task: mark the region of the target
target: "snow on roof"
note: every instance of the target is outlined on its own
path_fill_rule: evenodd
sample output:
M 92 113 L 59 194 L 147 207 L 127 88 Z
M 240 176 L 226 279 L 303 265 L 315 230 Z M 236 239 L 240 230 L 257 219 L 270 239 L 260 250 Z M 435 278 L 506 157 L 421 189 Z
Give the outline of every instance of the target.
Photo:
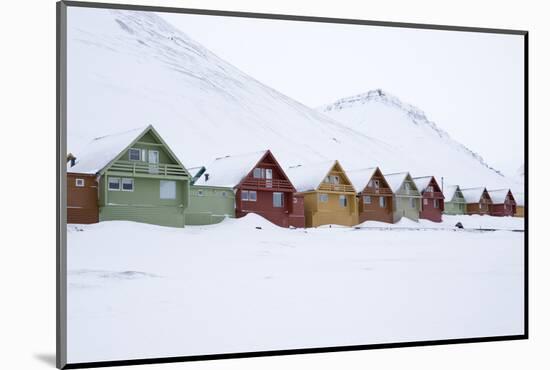
M 519 193 L 514 193 L 513 195 L 516 202 L 517 206 L 524 206 L 524 193 L 522 192 L 517 192 Z
M 298 192 L 311 191 L 317 189 L 328 173 L 336 163 L 335 159 L 311 164 L 291 166 L 285 171 L 290 180 Z
M 95 138 L 86 146 L 82 152 L 76 155 L 76 162 L 74 166 L 67 168 L 67 172 L 72 173 L 95 174 L 99 172 L 106 166 L 150 126 L 143 126 L 131 130 L 105 136 Z
M 424 176 L 420 177 L 414 177 L 413 179 L 419 191 L 422 192 L 427 188 L 433 177 L 434 176 Z
M 253 168 L 267 152 L 267 150 L 262 151 L 259 151 L 235 155 L 229 155 L 217 158 L 212 162 L 206 166 L 206 170 L 202 176 L 196 181 L 195 185 L 204 185 L 226 187 L 236 187 L 241 181 Z M 205 174 L 208 174 L 208 181 L 206 178 Z
M 451 201 L 459 188 L 459 186 L 457 185 L 448 185 L 450 186 L 445 186 L 444 190 L 443 188 L 444 197 L 447 201 Z
M 361 191 L 361 189 L 364 189 L 374 174 L 378 167 L 368 167 L 370 168 L 357 169 L 349 171 L 345 171 L 352 184 L 357 191 Z
M 390 187 L 393 192 L 396 193 L 399 189 L 408 175 L 409 175 L 408 172 L 402 172 L 400 173 L 384 174 L 384 176 Z
M 485 189 L 484 187 L 475 187 L 477 188 L 473 188 L 461 189 L 463 195 L 465 199 L 466 203 L 478 203 L 480 200 Z
M 509 191 L 509 189 L 497 189 L 495 190 L 489 190 L 488 192 L 494 204 L 503 204 Z

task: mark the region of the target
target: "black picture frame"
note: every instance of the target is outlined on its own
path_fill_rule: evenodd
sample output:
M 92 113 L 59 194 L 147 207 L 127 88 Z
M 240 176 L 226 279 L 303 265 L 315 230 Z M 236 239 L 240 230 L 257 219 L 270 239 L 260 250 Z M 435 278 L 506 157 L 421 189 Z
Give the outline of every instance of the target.
M 528 94 L 529 84 L 529 32 L 525 30 L 483 28 L 428 24 L 408 23 L 306 16 L 182 8 L 72 1 L 59 1 L 56 5 L 57 26 L 56 101 L 56 124 L 57 133 L 56 152 L 57 204 L 56 225 L 57 231 L 56 250 L 56 366 L 60 369 L 72 369 L 195 361 L 302 354 L 394 348 L 520 340 L 524 340 L 529 338 L 529 167 L 528 139 L 529 129 L 529 98 Z M 77 7 L 144 11 L 262 19 L 375 26 L 420 29 L 515 35 L 523 36 L 524 44 L 524 117 L 525 201 L 524 220 L 525 224 L 524 239 L 524 333 L 519 335 L 480 337 L 434 340 L 313 348 L 300 348 L 281 350 L 203 355 L 132 359 L 111 361 L 68 363 L 66 354 L 67 300 L 66 278 L 67 274 L 66 245 L 66 135 L 67 124 L 66 120 L 67 98 L 66 92 L 67 26 L 67 7 Z

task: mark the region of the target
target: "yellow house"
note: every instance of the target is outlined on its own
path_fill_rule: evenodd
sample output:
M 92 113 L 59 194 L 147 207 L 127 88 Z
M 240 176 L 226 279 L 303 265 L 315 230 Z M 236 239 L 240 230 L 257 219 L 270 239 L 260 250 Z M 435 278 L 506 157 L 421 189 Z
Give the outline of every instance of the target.
M 357 223 L 358 215 L 358 209 L 355 196 L 356 192 L 351 182 L 338 161 L 327 161 L 319 163 L 306 165 L 291 166 L 287 171 L 287 173 L 298 193 L 304 197 L 305 227 L 316 227 L 322 225 L 332 224 L 348 226 L 352 226 Z
M 516 201 L 516 211 L 514 215 L 514 216 L 519 217 L 524 217 L 524 193 L 514 193 L 514 197 Z

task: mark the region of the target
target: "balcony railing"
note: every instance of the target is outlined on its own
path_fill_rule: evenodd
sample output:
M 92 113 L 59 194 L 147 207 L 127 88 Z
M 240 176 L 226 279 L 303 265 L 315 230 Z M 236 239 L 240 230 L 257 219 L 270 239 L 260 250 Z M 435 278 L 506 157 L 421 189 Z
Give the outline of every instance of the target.
M 348 192 L 355 193 L 355 191 L 352 185 L 339 184 L 323 183 L 319 186 L 319 190 L 324 191 L 344 192 Z
M 126 161 L 121 160 L 114 162 L 109 171 L 124 172 L 130 173 L 134 175 L 138 174 L 143 174 L 165 176 L 186 176 L 186 172 L 180 165 L 168 164 L 153 164 L 145 162 L 133 161 Z
M 427 198 L 442 199 L 443 197 L 443 193 L 439 192 L 425 192 L 421 195 L 423 195 L 423 197 Z
M 387 188 L 383 188 L 367 187 L 362 193 L 362 194 L 369 195 L 391 195 L 392 193 L 391 189 Z
M 281 190 L 294 191 L 292 184 L 288 180 L 282 179 L 246 179 L 242 184 L 242 186 L 246 186 L 247 188 L 264 189 L 272 189 Z

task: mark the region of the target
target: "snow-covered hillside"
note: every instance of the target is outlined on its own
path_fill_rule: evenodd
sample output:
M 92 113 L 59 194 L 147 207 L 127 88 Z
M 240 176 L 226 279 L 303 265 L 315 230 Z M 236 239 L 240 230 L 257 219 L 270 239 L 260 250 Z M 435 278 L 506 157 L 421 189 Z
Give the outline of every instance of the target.
M 464 187 L 485 186 L 489 188 L 510 187 L 518 191 L 523 191 L 523 184 L 516 179 L 508 178 L 486 163 L 481 156 L 453 139 L 449 134 L 430 121 L 422 110 L 401 101 L 396 97 L 380 89 L 376 89 L 365 93 L 341 99 L 333 103 L 318 108 L 318 111 L 323 113 L 346 125 L 353 130 L 369 135 L 375 136 L 379 140 L 408 154 L 401 160 L 405 166 L 399 170 L 408 170 L 415 176 L 428 174 L 437 176 L 438 182 L 443 175 L 445 184 L 458 184 Z M 487 145 L 498 145 L 488 137 Z M 381 164 L 386 164 L 382 159 Z M 388 163 L 390 167 L 394 164 Z
M 486 185 L 492 187 L 519 186 L 487 166 L 480 157 L 454 141 L 425 118 L 421 112 L 386 96 L 367 96 L 354 102 L 348 99 L 319 111 L 309 108 L 257 81 L 215 55 L 153 13 L 81 8 L 68 8 L 68 149 L 77 156 L 83 145 L 95 137 L 153 124 L 186 166 L 208 164 L 214 157 L 270 149 L 283 166 L 338 158 L 346 169 L 380 165 L 384 172 L 409 171 L 415 176 L 432 175 L 446 177 L 446 184 L 457 183 L 466 186 Z M 331 88 L 320 81 L 314 88 Z
M 269 149 L 285 164 L 346 156 L 372 148 L 382 156 L 392 156 L 391 149 L 377 146 L 375 140 L 357 135 L 346 127 L 260 83 L 219 58 L 153 13 L 96 9 L 70 8 L 68 20 L 68 149 L 77 155 L 80 148 L 92 138 L 149 124 L 153 124 L 186 166 L 207 163 L 218 156 Z

